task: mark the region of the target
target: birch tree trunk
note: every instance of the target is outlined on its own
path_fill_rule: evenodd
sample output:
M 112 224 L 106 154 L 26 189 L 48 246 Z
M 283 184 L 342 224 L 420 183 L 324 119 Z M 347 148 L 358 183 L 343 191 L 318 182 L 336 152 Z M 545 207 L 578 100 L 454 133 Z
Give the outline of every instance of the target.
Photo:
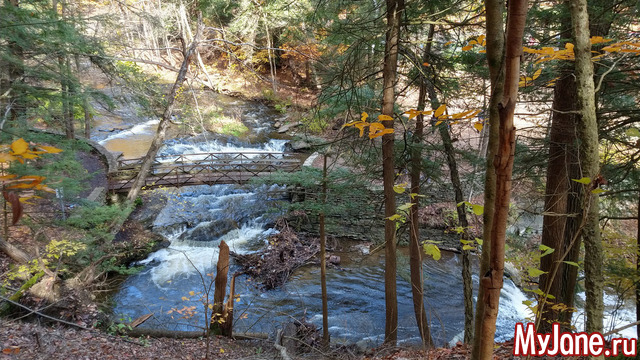
M 134 201 L 137 197 L 141 189 L 158 152 L 163 143 L 170 121 L 174 105 L 178 90 L 182 85 L 186 77 L 190 62 L 192 57 L 196 51 L 202 32 L 202 18 L 199 12 L 196 34 L 188 49 L 183 54 L 184 58 L 175 82 L 170 91 L 167 101 L 167 105 L 160 121 L 153 140 L 147 153 L 143 160 L 140 171 L 137 176 L 127 196 L 128 201 Z
M 511 189 L 511 182 L 515 145 L 515 128 L 513 122 L 518 92 L 520 61 L 522 53 L 522 40 L 528 7 L 528 0 L 511 0 L 508 4 L 508 16 L 505 47 L 505 72 L 504 89 L 499 108 L 500 122 L 498 151 L 494 160 L 494 164 L 496 176 L 496 196 L 491 234 L 490 255 L 490 266 L 488 271 L 481 275 L 480 286 L 484 288 L 483 298 L 484 308 L 482 323 L 482 335 L 479 358 L 483 360 L 490 360 L 493 356 L 494 340 L 499 304 L 500 292 L 503 285 L 506 230 Z

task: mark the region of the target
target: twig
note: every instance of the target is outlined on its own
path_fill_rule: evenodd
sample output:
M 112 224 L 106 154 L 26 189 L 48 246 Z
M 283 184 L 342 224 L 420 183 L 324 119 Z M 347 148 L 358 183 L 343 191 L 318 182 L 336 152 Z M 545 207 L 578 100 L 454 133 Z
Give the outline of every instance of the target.
M 116 336 L 104 333 L 96 329 L 87 327 L 57 318 L 44 314 L 36 310 L 30 308 L 17 302 L 11 300 L 3 296 L 0 296 L 0 300 L 5 301 L 11 304 L 19 307 L 29 311 L 32 313 L 45 318 L 67 325 L 81 329 L 93 332 L 98 332 L 107 336 L 116 337 Z M 120 337 L 117 338 L 127 342 L 141 346 L 145 346 L 146 345 L 139 342 Z

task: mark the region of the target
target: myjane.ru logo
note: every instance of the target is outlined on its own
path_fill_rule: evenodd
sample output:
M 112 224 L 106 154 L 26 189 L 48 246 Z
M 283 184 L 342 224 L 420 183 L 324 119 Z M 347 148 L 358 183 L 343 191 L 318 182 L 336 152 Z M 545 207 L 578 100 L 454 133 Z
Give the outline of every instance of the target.
M 545 334 L 537 333 L 533 323 L 527 323 L 526 327 L 521 323 L 517 323 L 515 327 L 513 355 L 518 356 L 599 356 L 604 355 L 605 357 L 622 355 L 629 357 L 634 357 L 637 353 L 637 339 L 616 338 L 612 339 L 610 348 L 605 346 L 605 340 L 603 335 L 599 333 L 577 333 L 561 332 L 559 323 L 553 323 L 551 334 Z

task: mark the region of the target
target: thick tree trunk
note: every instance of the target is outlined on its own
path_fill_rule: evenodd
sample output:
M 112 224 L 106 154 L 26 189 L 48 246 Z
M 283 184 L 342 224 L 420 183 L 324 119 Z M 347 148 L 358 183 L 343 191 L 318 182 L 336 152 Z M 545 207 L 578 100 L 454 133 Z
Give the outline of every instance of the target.
M 127 196 L 128 201 L 134 201 L 137 197 L 141 189 L 158 152 L 163 143 L 170 121 L 174 105 L 178 90 L 184 81 L 188 70 L 191 59 L 195 52 L 203 30 L 201 14 L 198 14 L 198 24 L 195 37 L 187 50 L 183 54 L 184 58 L 175 82 L 171 89 L 167 100 L 168 102 L 155 134 L 154 138 L 146 155 L 143 160 L 140 171 L 133 184 Z
M 585 311 L 587 315 L 586 332 L 603 332 L 603 276 L 602 272 L 603 260 L 603 251 L 600 237 L 598 199 L 590 190 L 597 188 L 596 179 L 599 174 L 599 151 L 598 128 L 596 114 L 593 64 L 591 58 L 591 48 L 589 22 L 586 0 L 570 0 L 570 9 L 573 29 L 578 110 L 580 114 L 580 118 L 578 122 L 578 136 L 580 140 L 580 161 L 583 177 L 588 177 L 592 179 L 592 184 L 590 188 L 586 189 L 583 203 L 584 217 L 582 224 L 582 234 L 585 247 L 585 280 L 586 294 Z
M 561 302 L 569 306 L 568 299 L 572 305 L 575 283 L 571 278 L 577 276 L 577 268 L 566 265 L 561 261 L 566 260 L 577 262 L 578 251 L 571 251 L 570 258 L 561 259 L 568 247 L 579 250 L 580 243 L 572 244 L 575 232 L 575 217 L 578 192 L 574 194 L 571 190 L 580 192 L 580 185 L 570 179 L 579 178 L 578 169 L 578 154 L 576 132 L 575 97 L 575 83 L 571 69 L 564 69 L 560 78 L 557 82 L 554 91 L 553 111 L 549 140 L 549 157 L 547 171 L 546 189 L 542 237 L 542 244 L 556 250 L 552 253 L 540 259 L 540 269 L 547 273 L 540 276 L 540 289 L 556 298 L 555 302 Z M 560 321 L 564 326 L 566 321 L 571 321 L 571 312 L 560 313 L 552 309 L 551 303 L 542 308 L 537 320 L 538 332 L 549 333 L 553 322 Z
M 383 135 L 382 141 L 383 183 L 385 201 L 385 306 L 386 310 L 385 333 L 385 343 L 395 345 L 397 338 L 398 315 L 397 311 L 396 258 L 396 250 L 395 223 L 389 219 L 396 213 L 395 193 L 393 189 L 395 176 L 394 159 L 394 133 Z M 395 87 L 397 68 L 398 47 L 401 16 L 404 10 L 404 0 L 387 0 L 387 26 L 383 75 L 383 89 L 382 114 L 394 117 Z M 393 120 L 384 122 L 385 128 L 393 129 Z
M 485 178 L 484 196 L 483 233 L 483 244 L 480 265 L 480 275 L 487 273 L 490 267 L 491 239 L 496 192 L 496 177 L 493 163 L 498 150 L 499 124 L 499 114 L 498 107 L 504 87 L 504 27 L 503 16 L 504 2 L 500 0 L 485 0 L 486 16 L 486 36 L 487 60 L 490 73 L 491 93 L 489 108 L 489 129 Z M 484 288 L 479 285 L 477 297 L 473 345 L 471 359 L 479 359 L 481 346 L 483 338 L 482 333 L 482 325 L 484 310 Z
M 505 72 L 504 91 L 499 108 L 500 121 L 499 140 L 499 147 L 494 162 L 496 177 L 496 196 L 491 238 L 490 269 L 482 275 L 480 284 L 484 289 L 483 298 L 479 301 L 484 301 L 484 310 L 482 322 L 482 335 L 479 358 L 485 360 L 492 360 L 500 293 L 503 285 L 505 240 L 511 189 L 511 180 L 515 147 L 515 129 L 513 121 L 517 99 L 522 41 L 528 6 L 527 0 L 510 0 L 508 6 L 508 18 L 506 36 Z
M 215 286 L 214 291 L 213 305 L 211 319 L 211 328 L 215 330 L 217 329 L 221 329 L 223 324 L 226 320 L 224 316 L 225 309 L 224 309 L 226 293 L 226 288 L 228 279 L 229 263 L 229 259 L 230 251 L 228 245 L 222 240 L 219 245 L 219 255 L 216 269 L 217 269 L 214 286 Z
M 414 311 L 420 335 L 424 346 L 429 348 L 433 346 L 429 325 L 424 306 L 424 281 L 422 267 L 422 249 L 420 245 L 419 230 L 419 218 L 418 213 L 420 196 L 413 196 L 411 199 L 412 206 L 410 209 L 410 241 L 409 246 L 410 268 L 410 276 Z M 422 145 L 424 129 L 424 114 L 418 114 L 416 121 L 416 128 L 413 137 L 413 144 L 411 150 L 411 173 L 410 177 L 411 185 L 411 194 L 420 195 L 420 176 L 422 168 Z M 425 107 L 425 101 L 427 90 L 427 80 L 424 72 L 420 78 L 419 94 L 417 110 L 423 111 Z M 431 24 L 427 44 L 425 46 L 422 63 L 427 62 L 429 58 L 435 25 Z M 420 62 L 415 66 L 420 66 Z

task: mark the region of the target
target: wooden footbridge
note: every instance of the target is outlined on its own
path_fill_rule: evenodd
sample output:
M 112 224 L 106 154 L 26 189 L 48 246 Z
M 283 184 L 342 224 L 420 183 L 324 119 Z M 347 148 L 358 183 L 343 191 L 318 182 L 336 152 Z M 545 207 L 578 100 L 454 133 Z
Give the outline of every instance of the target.
M 143 185 L 144 189 L 163 187 L 178 187 L 192 185 L 243 184 L 255 177 L 263 176 L 277 171 L 292 172 L 299 170 L 302 165 L 302 161 L 298 154 L 275 152 L 250 152 L 228 153 L 212 153 L 187 154 L 157 157 Z M 141 167 L 143 158 L 135 159 L 121 159 L 117 161 L 117 170 L 109 174 L 109 189 L 113 192 L 125 192 L 129 191 Z

